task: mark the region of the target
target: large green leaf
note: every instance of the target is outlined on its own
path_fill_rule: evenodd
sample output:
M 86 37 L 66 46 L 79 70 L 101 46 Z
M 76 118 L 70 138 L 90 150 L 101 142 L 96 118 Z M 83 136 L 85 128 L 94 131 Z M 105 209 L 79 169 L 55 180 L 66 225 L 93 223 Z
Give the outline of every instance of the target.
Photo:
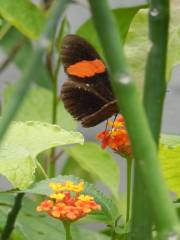
M 133 74 L 136 80 L 142 85 L 144 74 L 145 65 L 148 52 L 152 44 L 148 38 L 148 10 L 140 10 L 133 20 L 128 33 L 126 40 L 125 48 L 127 57 L 129 62 L 132 69 Z M 167 73 L 168 81 L 170 78 L 170 73 L 173 67 L 179 63 L 180 63 L 180 40 L 179 42 L 180 36 L 180 1 L 171 1 L 171 13 L 170 30 L 169 35 L 168 56 Z
M 20 121 L 27 121 L 31 120 L 36 121 L 41 121 L 51 123 L 52 121 L 52 110 L 53 96 L 52 92 L 46 89 L 39 87 L 35 86 L 30 89 L 15 118 L 15 120 Z M 74 130 L 76 127 L 76 122 L 71 116 L 65 109 L 63 104 L 60 100 L 58 104 L 57 124 L 58 124 L 63 128 L 69 130 Z M 2 115 L 5 110 L 9 100 L 10 100 L 14 90 L 15 90 L 15 86 L 14 85 L 10 85 L 6 87 L 3 96 L 2 111 Z
M 18 32 L 15 28 L 11 27 L 11 28 L 1 40 L 1 45 L 0 43 L 1 50 L 2 50 L 8 55 L 12 54 L 12 50 L 13 52 L 15 48 L 16 50 L 14 51 L 17 51 L 14 57 L 12 58 L 12 62 L 14 62 L 19 69 L 23 71 L 25 69 L 32 54 L 35 50 L 30 40 L 24 36 L 23 35 L 22 33 Z M 34 75 L 33 80 L 39 85 L 46 88 L 52 88 L 52 82 L 49 76 L 49 74 L 42 61 L 41 61 L 39 65 L 38 64 L 38 69 Z
M 94 143 L 90 142 L 86 142 L 83 146 L 83 147 L 79 146 L 75 146 L 70 148 L 65 149 L 70 156 L 77 161 L 82 168 L 92 174 L 98 177 L 112 192 L 117 198 L 118 193 L 120 177 L 119 167 L 116 162 L 109 153 L 103 150 L 102 150 L 100 146 Z
M 28 37 L 33 39 L 37 39 L 43 29 L 43 28 L 46 18 L 44 14 L 38 7 L 33 4 L 28 0 L 14 0 L 16 1 L 8 0 L 0 0 L 0 13 L 2 17 L 8 21 L 20 31 Z
M 161 142 L 160 151 L 160 159 L 163 172 L 165 178 L 167 183 L 168 188 L 173 192 L 175 192 L 178 198 L 180 198 L 180 136 L 167 135 L 163 135 Z
M 114 15 L 116 19 L 118 26 L 119 33 L 124 41 L 129 28 L 131 22 L 133 18 L 139 9 L 143 7 L 141 6 L 137 6 L 139 7 L 123 8 L 113 10 Z M 77 31 L 77 33 L 78 35 L 83 37 L 84 38 L 94 46 L 101 56 L 103 56 L 103 54 L 100 42 L 99 41 L 95 28 L 93 24 L 92 18 L 91 18 L 85 22 Z
M 88 183 L 89 182 L 85 182 L 85 185 L 83 193 L 86 194 L 91 195 L 95 198 L 96 202 L 97 202 L 101 205 L 102 209 L 101 214 L 102 218 L 110 223 L 114 222 L 118 214 L 116 207 L 113 203 L 111 199 L 107 198 L 102 192 L 96 189 L 93 185 Z M 78 183 L 82 180 L 78 178 L 73 176 L 64 176 L 60 175 L 55 178 L 47 179 L 48 180 L 43 180 L 39 182 L 34 184 L 31 188 L 25 190 L 25 192 L 36 194 L 46 195 L 47 196 L 51 194 L 52 193 L 52 189 L 49 188 L 49 183 L 52 182 L 58 182 L 63 183 L 69 180 L 73 181 L 74 183 Z
M 65 240 L 65 232 L 62 223 L 58 220 L 56 220 L 43 214 L 36 213 L 36 205 L 31 199 L 25 198 L 23 202 L 22 209 L 19 214 L 16 223 L 15 228 L 12 235 L 11 240 L 45 240 L 49 239 L 54 240 Z M 89 240 L 108 240 L 108 237 L 101 234 L 97 233 L 84 229 L 80 229 L 77 224 L 72 224 L 72 231 L 73 239 L 84 240 L 84 239 Z M 1 214 L 0 223 L 0 231 L 4 225 L 6 220 L 7 214 L 12 206 L 13 200 L 13 196 L 1 195 L 0 198 L 0 216 Z
M 0 147 L 0 174 L 4 175 L 13 185 L 13 186 L 18 188 L 23 189 L 30 185 L 34 179 L 34 173 L 37 165 L 36 158 L 39 153 L 53 147 L 77 143 L 83 143 L 83 137 L 80 133 L 76 132 L 69 132 L 63 129 L 56 125 L 52 125 L 47 123 L 28 121 L 30 122 L 14 122 L 8 130 L 7 134 Z

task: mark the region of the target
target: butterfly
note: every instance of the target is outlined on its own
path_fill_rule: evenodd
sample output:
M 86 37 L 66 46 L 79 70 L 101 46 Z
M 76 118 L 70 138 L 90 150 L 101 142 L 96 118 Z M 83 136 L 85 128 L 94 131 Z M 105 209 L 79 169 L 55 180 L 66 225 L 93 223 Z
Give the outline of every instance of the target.
M 67 111 L 77 120 L 81 122 L 83 126 L 87 128 L 92 127 L 98 124 L 107 119 L 118 112 L 117 100 L 115 98 L 113 94 L 109 79 L 109 76 L 106 67 L 104 63 L 98 54 L 94 47 L 85 40 L 79 36 L 70 34 L 64 37 L 61 48 L 60 52 L 62 63 L 64 67 L 64 70 L 68 77 L 68 80 L 64 82 L 61 91 L 61 98 Z

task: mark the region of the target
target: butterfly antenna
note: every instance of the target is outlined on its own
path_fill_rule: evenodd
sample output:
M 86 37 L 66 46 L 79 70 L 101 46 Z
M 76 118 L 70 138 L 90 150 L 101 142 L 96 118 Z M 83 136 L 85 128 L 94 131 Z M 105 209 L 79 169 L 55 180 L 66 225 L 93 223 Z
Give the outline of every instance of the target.
M 112 126 L 110 133 L 111 135 L 112 131 L 112 130 L 114 126 L 115 121 L 118 115 L 118 113 L 116 113 L 114 117 L 113 123 Z
M 118 115 L 118 113 L 116 113 L 114 118 L 112 127 L 113 129 L 114 125 L 116 119 Z
M 108 124 L 108 118 L 106 121 L 105 132 L 107 130 Z

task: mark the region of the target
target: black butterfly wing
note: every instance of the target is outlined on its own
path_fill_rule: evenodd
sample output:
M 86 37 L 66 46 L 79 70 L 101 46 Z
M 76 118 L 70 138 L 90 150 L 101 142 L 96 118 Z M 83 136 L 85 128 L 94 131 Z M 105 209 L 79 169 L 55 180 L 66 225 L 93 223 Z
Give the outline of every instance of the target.
M 96 51 L 93 46 L 88 43 L 87 41 L 80 37 L 76 35 L 67 35 L 63 40 L 60 53 L 61 54 L 61 58 L 64 68 L 64 69 L 70 80 L 72 80 L 89 83 L 91 86 L 103 95 L 109 100 L 114 100 L 114 97 L 112 93 L 111 85 L 110 85 L 108 73 L 106 68 L 104 72 L 97 74 L 95 74 L 91 77 L 81 77 L 69 74 L 67 70 L 68 68 L 69 67 L 79 62 L 85 61 L 83 60 L 89 61 L 97 59 L 101 61 L 104 64 L 99 55 Z
M 76 65 L 84 61 L 88 63 L 92 61 L 98 60 L 100 63 L 104 64 L 95 49 L 86 41 L 80 37 L 73 35 L 67 35 L 63 40 L 61 51 L 61 56 L 62 62 L 64 66 L 65 71 L 70 78 L 63 84 L 61 92 L 61 96 L 65 106 L 67 110 L 71 113 L 74 118 L 81 121 L 84 127 L 90 127 L 94 126 L 108 118 L 117 112 L 117 106 L 116 101 L 113 95 L 109 80 L 108 72 L 107 72 L 106 68 L 100 73 L 95 73 L 91 76 L 79 76 L 75 74 L 72 74 L 68 71 L 70 66 L 76 67 Z M 78 71 L 86 71 L 86 66 L 85 68 L 81 67 Z
M 108 102 L 108 101 L 101 96 L 98 92 L 94 91 L 80 83 L 74 83 L 74 81 L 66 81 L 63 85 L 63 87 L 61 93 L 61 97 L 64 103 L 65 107 L 73 117 L 77 120 L 81 121 L 83 126 L 86 127 L 92 127 L 96 125 L 105 120 L 117 112 L 117 105 L 116 100 Z

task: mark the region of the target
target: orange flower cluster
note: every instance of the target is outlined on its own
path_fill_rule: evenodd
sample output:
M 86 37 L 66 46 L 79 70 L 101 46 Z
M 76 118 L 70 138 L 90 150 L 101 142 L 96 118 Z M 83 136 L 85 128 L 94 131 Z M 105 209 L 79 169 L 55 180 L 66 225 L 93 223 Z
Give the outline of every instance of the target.
M 59 183 L 55 183 L 53 182 L 49 184 L 49 186 L 53 191 L 53 192 L 49 197 L 50 199 L 45 200 L 42 202 L 40 204 L 37 208 L 38 213 L 39 212 L 45 212 L 49 214 L 51 216 L 60 220 L 65 221 L 71 221 L 69 222 L 75 221 L 85 216 L 92 211 L 101 210 L 101 206 L 95 202 L 93 197 L 92 196 L 80 194 L 84 189 L 84 182 L 80 182 L 79 184 L 75 184 L 71 181 L 67 181 L 63 184 Z
M 101 145 L 103 149 L 107 147 L 107 146 L 124 157 L 131 157 L 132 159 L 132 154 L 131 145 L 126 128 L 124 119 L 122 115 L 119 115 L 114 122 L 110 121 L 108 121 L 108 126 L 109 126 L 113 127 L 109 130 L 105 130 L 99 133 L 96 137 L 101 143 Z

